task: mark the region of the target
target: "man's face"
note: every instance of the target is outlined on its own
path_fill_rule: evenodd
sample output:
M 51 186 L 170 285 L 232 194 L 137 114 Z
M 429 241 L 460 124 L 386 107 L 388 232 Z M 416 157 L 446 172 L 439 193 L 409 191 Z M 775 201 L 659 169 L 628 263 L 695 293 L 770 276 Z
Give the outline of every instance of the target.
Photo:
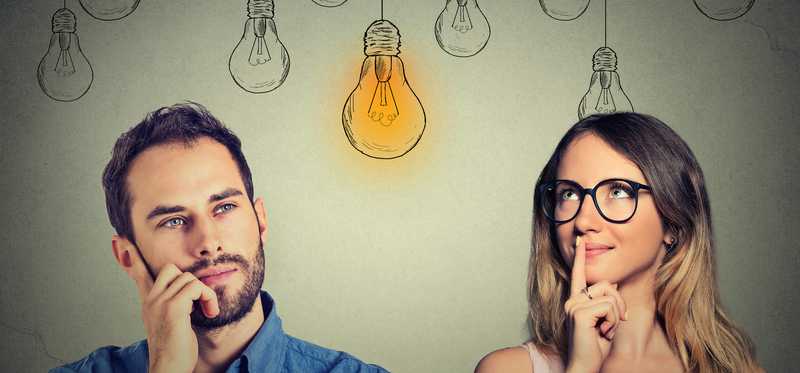
M 127 184 L 131 199 L 131 217 L 135 239 L 142 257 L 157 276 L 163 266 L 171 262 L 182 271 L 192 273 L 216 292 L 219 300 L 220 315 L 208 320 L 197 307 L 192 313 L 192 324 L 199 327 L 210 328 L 222 326 L 238 320 L 249 312 L 259 294 L 264 275 L 264 259 L 262 243 L 266 238 L 266 222 L 261 199 L 250 204 L 236 163 L 225 146 L 207 137 L 203 137 L 189 147 L 180 142 L 164 144 L 147 149 L 134 159 L 127 177 Z

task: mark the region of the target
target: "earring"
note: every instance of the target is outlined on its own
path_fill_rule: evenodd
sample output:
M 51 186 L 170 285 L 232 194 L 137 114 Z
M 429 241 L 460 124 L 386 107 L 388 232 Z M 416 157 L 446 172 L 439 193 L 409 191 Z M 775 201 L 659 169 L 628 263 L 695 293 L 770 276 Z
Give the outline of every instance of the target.
M 677 242 L 678 241 L 674 239 L 666 245 L 666 248 L 667 254 L 671 254 L 676 248 L 678 244 Z

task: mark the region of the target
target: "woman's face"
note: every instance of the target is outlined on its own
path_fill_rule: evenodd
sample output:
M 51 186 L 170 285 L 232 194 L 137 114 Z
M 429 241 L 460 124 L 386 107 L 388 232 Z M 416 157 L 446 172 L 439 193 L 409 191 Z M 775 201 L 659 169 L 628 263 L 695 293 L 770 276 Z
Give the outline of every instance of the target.
M 587 195 L 577 216 L 571 221 L 557 225 L 556 231 L 560 250 L 562 255 L 570 265 L 573 262 L 576 238 L 580 236 L 587 245 L 586 260 L 586 280 L 590 284 L 606 280 L 612 283 L 624 283 L 644 276 L 653 275 L 663 257 L 664 251 L 664 243 L 669 241 L 650 193 L 645 190 L 639 190 L 638 207 L 632 218 L 624 223 L 613 223 L 606 220 L 599 214 L 591 196 Z M 557 171 L 557 179 L 573 180 L 585 188 L 592 188 L 600 182 L 607 179 L 618 178 L 626 179 L 643 184 L 648 184 L 639 168 L 631 161 L 616 151 L 595 134 L 589 133 L 578 137 L 568 146 Z

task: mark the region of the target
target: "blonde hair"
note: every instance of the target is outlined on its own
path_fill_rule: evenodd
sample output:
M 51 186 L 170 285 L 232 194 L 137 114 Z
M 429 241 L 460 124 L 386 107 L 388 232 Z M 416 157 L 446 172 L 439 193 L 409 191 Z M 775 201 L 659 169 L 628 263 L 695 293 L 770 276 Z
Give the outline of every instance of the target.
M 581 134 L 592 133 L 632 161 L 640 168 L 652 189 L 652 195 L 664 228 L 677 237 L 677 245 L 669 250 L 656 274 L 656 299 L 657 317 L 673 350 L 679 357 L 686 371 L 697 372 L 740 372 L 759 371 L 753 344 L 744 332 L 737 328 L 723 310 L 720 302 L 715 278 L 714 245 L 710 208 L 702 171 L 687 144 L 665 124 L 652 116 L 634 112 L 591 116 L 575 124 L 562 139 L 539 177 L 537 184 L 555 179 L 559 163 L 569 144 Z M 537 187 L 534 197 L 533 231 L 528 280 L 529 314 L 532 341 L 541 349 L 560 355 L 566 361 L 568 354 L 568 339 L 564 304 L 569 295 L 570 268 L 559 252 L 553 225 L 545 218 L 541 205 L 541 197 Z

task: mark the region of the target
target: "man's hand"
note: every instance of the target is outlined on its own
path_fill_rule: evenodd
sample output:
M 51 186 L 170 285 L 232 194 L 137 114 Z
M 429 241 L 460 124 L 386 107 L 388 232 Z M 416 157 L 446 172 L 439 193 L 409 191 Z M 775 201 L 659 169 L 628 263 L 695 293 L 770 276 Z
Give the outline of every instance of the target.
M 142 304 L 142 317 L 147 334 L 149 358 L 149 372 L 193 372 L 198 359 L 198 344 L 196 336 L 191 326 L 190 315 L 194 301 L 198 300 L 205 317 L 215 317 L 220 313 L 216 293 L 189 272 L 181 272 L 173 263 L 163 266 L 154 283 L 137 250 L 128 250 L 131 258 L 132 274 L 137 286 Z

